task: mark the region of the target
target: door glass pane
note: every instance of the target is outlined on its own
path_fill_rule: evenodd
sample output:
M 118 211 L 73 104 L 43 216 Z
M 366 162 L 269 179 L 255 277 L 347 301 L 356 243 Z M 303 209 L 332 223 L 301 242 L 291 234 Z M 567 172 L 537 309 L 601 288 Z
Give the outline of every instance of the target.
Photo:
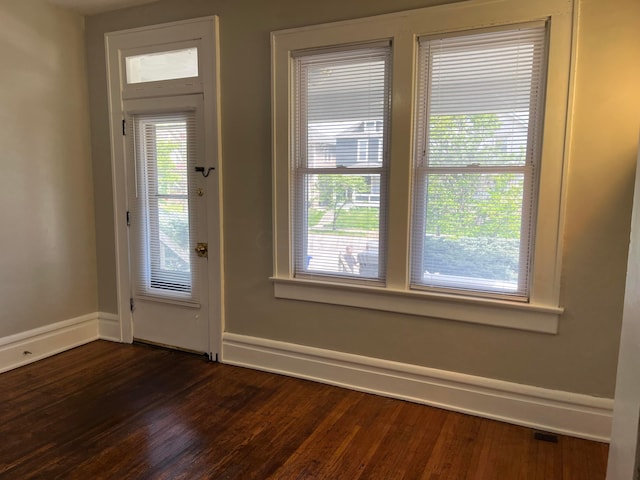
M 158 239 L 160 243 L 158 269 L 162 272 L 181 272 L 190 273 L 189 244 L 189 230 L 188 203 L 186 199 L 180 198 L 166 198 L 158 197 Z
M 137 185 L 136 206 L 133 226 L 138 281 L 136 287 L 139 294 L 164 296 L 187 295 L 190 299 L 192 291 L 192 268 L 193 264 L 191 235 L 193 214 L 190 210 L 189 189 L 190 154 L 192 143 L 189 139 L 193 132 L 193 115 L 186 113 L 136 116 L 134 122 L 134 141 L 136 145 Z
M 197 47 L 185 49 L 145 54 L 126 57 L 126 76 L 128 84 L 196 77 L 198 76 L 198 51 Z

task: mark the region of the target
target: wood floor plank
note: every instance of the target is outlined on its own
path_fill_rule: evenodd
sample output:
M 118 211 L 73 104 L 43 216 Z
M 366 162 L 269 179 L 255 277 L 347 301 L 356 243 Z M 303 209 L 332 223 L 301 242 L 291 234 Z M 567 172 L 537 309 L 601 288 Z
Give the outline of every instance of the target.
M 482 420 L 475 417 L 464 415 L 447 415 L 445 423 L 430 457 L 421 476 L 425 480 L 439 480 L 445 478 L 466 478 L 469 470 L 475 441 L 479 434 Z
M 605 478 L 606 472 L 606 454 L 609 452 L 605 445 L 576 438 L 566 437 L 561 439 L 561 444 L 563 456 L 563 480 L 579 480 L 582 478 Z
M 123 345 L 98 341 L 0 375 L 0 478 L 128 479 L 326 479 L 531 480 L 604 480 L 608 447 L 603 444 L 562 436 L 553 444 L 533 439 L 534 430 L 312 382 L 204 361 L 204 357 L 139 345 Z

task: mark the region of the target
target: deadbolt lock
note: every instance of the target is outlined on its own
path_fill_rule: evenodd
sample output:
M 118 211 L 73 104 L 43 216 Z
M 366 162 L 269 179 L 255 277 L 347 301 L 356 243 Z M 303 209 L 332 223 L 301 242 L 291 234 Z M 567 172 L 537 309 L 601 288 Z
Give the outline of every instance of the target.
M 208 243 L 198 243 L 196 247 L 195 246 L 195 251 L 199 257 L 202 257 L 207 258 L 208 256 Z

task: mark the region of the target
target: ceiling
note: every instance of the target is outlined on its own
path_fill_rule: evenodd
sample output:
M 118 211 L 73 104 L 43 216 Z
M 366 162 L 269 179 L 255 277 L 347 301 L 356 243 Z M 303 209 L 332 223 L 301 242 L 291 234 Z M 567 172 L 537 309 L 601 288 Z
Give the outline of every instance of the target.
M 48 2 L 66 9 L 72 10 L 83 15 L 89 15 L 108 11 L 131 6 L 151 3 L 158 0 L 48 0 Z

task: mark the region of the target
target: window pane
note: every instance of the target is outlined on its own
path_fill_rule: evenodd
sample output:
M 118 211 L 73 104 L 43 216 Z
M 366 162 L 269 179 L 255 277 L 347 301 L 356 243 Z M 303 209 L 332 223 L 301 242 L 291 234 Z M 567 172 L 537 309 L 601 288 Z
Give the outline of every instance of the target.
M 160 246 L 157 268 L 165 271 L 190 273 L 189 227 L 188 202 L 186 198 L 182 199 L 170 198 L 158 198 L 158 238 L 154 240 L 159 242 Z
M 544 35 L 544 28 L 536 28 L 470 35 L 429 41 L 427 58 L 430 77 L 429 102 L 428 163 L 433 166 L 502 165 L 523 165 L 526 161 L 529 141 L 532 95 L 539 86 L 535 80 L 539 75 L 542 51 L 539 47 Z
M 344 167 L 380 167 L 383 163 L 384 118 L 387 112 L 387 76 L 388 48 L 376 51 L 329 53 L 300 58 L 300 102 L 301 135 L 306 131 L 306 142 L 300 142 L 300 147 L 306 149 L 306 154 L 299 160 L 309 168 Z
M 170 195 L 187 195 L 188 190 L 187 163 L 187 144 L 186 140 L 187 132 L 187 127 L 186 122 L 175 122 L 153 125 L 152 134 L 156 136 L 155 141 L 156 157 L 157 179 L 157 190 L 158 194 Z
M 305 195 L 303 209 L 300 216 L 303 227 L 297 246 L 303 264 L 296 269 L 301 273 L 322 274 L 374 279 L 379 278 L 380 197 L 380 175 L 327 175 L 305 175 L 303 179 Z
M 190 277 L 175 276 L 174 273 L 190 273 L 188 181 L 187 172 L 187 121 L 180 119 L 155 120 L 144 124 L 145 145 L 148 157 L 147 161 L 149 189 L 149 201 L 151 208 L 149 214 L 150 225 L 155 224 L 156 220 L 153 210 L 153 205 L 157 205 L 157 229 L 150 228 L 149 236 L 151 260 L 151 278 L 153 287 L 174 290 L 190 290 Z
M 293 195 L 295 212 L 293 233 L 295 249 L 295 274 L 346 277 L 357 279 L 382 280 L 384 271 L 380 246 L 384 240 L 381 227 L 384 223 L 385 146 L 390 104 L 389 87 L 389 67 L 391 52 L 389 45 L 384 45 L 306 54 L 295 58 L 296 76 L 294 138 L 295 160 L 295 178 Z M 358 172 L 350 173 L 355 167 Z
M 412 285 L 424 286 L 527 297 L 533 235 L 533 216 L 536 200 L 534 188 L 538 169 L 542 90 L 545 25 L 488 32 L 464 34 L 453 37 L 420 40 L 419 99 L 417 104 L 416 147 L 412 249 Z
M 429 119 L 429 129 L 428 162 L 430 166 L 486 166 L 507 165 L 522 166 L 526 162 L 528 135 L 527 127 L 529 111 L 509 114 L 481 113 L 446 115 L 438 115 L 432 114 Z
M 136 164 L 136 189 L 131 192 L 132 210 L 131 234 L 135 261 L 135 281 L 134 288 L 136 295 L 157 296 L 197 302 L 197 292 L 194 287 L 199 280 L 199 267 L 194 263 L 193 238 L 199 230 L 200 215 L 193 211 L 193 201 L 194 189 L 190 187 L 189 172 L 193 172 L 193 166 L 197 157 L 195 137 L 195 112 L 184 112 L 134 115 L 132 125 L 133 146 Z
M 152 53 L 126 57 L 126 75 L 128 84 L 196 77 L 198 76 L 198 49 L 195 47 L 178 50 Z
M 524 188 L 524 174 L 431 174 L 426 179 L 424 238 L 422 257 L 422 277 L 418 283 L 431 286 L 496 292 L 515 293 L 519 289 L 522 204 Z

